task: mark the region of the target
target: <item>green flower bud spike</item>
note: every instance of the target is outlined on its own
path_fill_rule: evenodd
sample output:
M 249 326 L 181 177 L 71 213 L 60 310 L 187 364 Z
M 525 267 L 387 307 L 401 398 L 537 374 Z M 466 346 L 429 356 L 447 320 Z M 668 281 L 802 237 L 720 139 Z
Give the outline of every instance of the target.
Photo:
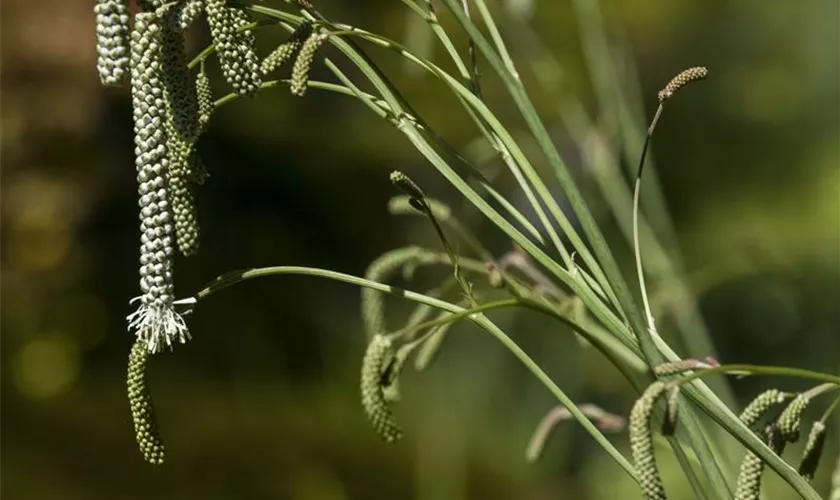
M 761 477 L 764 472 L 765 465 L 763 460 L 757 455 L 750 451 L 747 451 L 738 474 L 738 481 L 735 491 L 735 500 L 760 500 L 761 496 Z M 778 449 L 779 444 L 774 442 L 777 433 L 775 428 L 771 424 L 764 429 L 763 434 L 764 440 L 771 448 Z
M 771 408 L 784 402 L 787 398 L 787 394 L 776 389 L 769 389 L 756 397 L 742 412 L 739 418 L 745 426 L 750 427 L 757 423 L 759 419 L 767 413 Z
M 826 437 L 826 427 L 824 423 L 820 421 L 816 421 L 813 425 L 798 468 L 799 474 L 807 480 L 812 480 L 819 464 Z
M 146 373 L 148 362 L 150 355 L 144 342 L 137 340 L 132 347 L 129 358 L 127 383 L 129 403 L 135 430 L 138 446 L 145 460 L 150 464 L 159 465 L 165 461 L 165 447 L 160 437 L 157 420 L 150 394 L 147 386 Z
M 633 458 L 635 462 L 638 479 L 642 490 L 642 495 L 645 500 L 666 500 L 666 495 L 656 463 L 655 458 L 652 433 L 650 427 L 651 417 L 655 404 L 660 397 L 670 386 L 665 382 L 660 381 L 652 383 L 636 402 L 631 412 L 629 425 L 630 429 L 630 441 Z
M 675 77 L 659 92 L 658 96 L 660 103 L 663 103 L 675 94 L 682 87 L 692 82 L 702 80 L 708 76 L 708 70 L 704 67 L 692 67 L 680 73 Z
M 94 8 L 94 12 L 96 16 L 96 49 L 98 56 L 97 67 L 100 79 L 103 85 L 110 86 L 121 86 L 129 66 L 129 58 L 130 50 L 129 43 L 130 23 L 128 4 L 128 0 L 98 0 Z
M 199 123 L 202 129 L 206 128 L 214 109 L 214 103 L 210 79 L 205 72 L 204 63 L 202 62 L 200 70 L 196 77 L 196 87 Z
M 780 414 L 776 423 L 782 440 L 790 443 L 798 441 L 800 436 L 801 416 L 808 404 L 810 400 L 808 396 L 804 394 L 799 394 Z
M 328 35 L 320 33 L 312 33 L 306 40 L 301 48 L 293 66 L 291 80 L 290 89 L 292 94 L 300 97 L 304 96 L 308 87 L 309 75 L 314 58 L 317 51 L 328 37 Z
M 360 385 L 361 389 L 362 405 L 366 416 L 373 425 L 374 429 L 385 442 L 394 443 L 400 439 L 402 435 L 401 429 L 397 423 L 383 392 L 383 374 L 385 362 L 389 360 L 392 353 L 392 345 L 390 339 L 382 335 L 375 335 L 369 343 L 363 359 Z
M 261 63 L 260 69 L 263 74 L 267 74 L 279 68 L 298 54 L 303 46 L 304 42 L 311 36 L 313 29 L 313 24 L 307 21 L 302 23 L 290 36 L 285 42 L 281 44 L 270 54 Z
M 231 6 L 224 0 L 205 0 L 205 9 L 220 63 L 225 78 L 234 90 L 241 95 L 251 95 L 258 89 L 261 83 L 261 75 L 259 71 L 259 64 L 255 49 L 255 39 L 253 33 L 238 31 L 250 22 L 246 12 L 237 7 Z
M 409 196 L 411 200 L 415 200 L 416 202 L 425 203 L 426 196 L 422 189 L 412 180 L 407 175 L 400 171 L 393 171 L 390 175 L 390 180 L 393 185 Z M 411 205 L 416 209 L 424 211 L 417 207 L 415 202 Z

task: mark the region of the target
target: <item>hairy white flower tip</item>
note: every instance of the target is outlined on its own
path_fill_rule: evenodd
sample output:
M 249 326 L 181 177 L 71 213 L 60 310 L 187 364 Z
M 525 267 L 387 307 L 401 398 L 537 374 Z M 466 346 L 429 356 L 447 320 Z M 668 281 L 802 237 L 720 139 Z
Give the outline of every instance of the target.
M 133 330 L 138 340 L 143 341 L 151 353 L 161 352 L 164 348 L 172 348 L 174 343 L 179 342 L 183 344 L 190 340 L 191 336 L 183 318 L 173 307 L 162 307 L 155 305 L 141 304 L 138 309 L 127 317 L 129 330 Z

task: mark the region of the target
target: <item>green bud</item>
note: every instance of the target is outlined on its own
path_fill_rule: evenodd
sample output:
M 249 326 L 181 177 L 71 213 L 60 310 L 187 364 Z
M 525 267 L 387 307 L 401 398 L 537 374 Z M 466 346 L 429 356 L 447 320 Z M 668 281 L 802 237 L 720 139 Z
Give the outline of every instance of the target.
M 313 24 L 307 21 L 301 24 L 290 36 L 285 42 L 280 45 L 270 54 L 265 58 L 261 64 L 260 69 L 263 74 L 267 74 L 280 67 L 299 53 L 305 42 L 311 35 L 313 30 Z
M 319 33 L 312 33 L 306 40 L 300 50 L 293 67 L 292 72 L 290 89 L 292 94 L 298 96 L 304 96 L 308 87 L 309 75 L 314 57 L 317 51 L 328 37 L 328 35 Z
M 375 430 L 385 442 L 394 443 L 401 438 L 402 432 L 384 395 L 383 388 L 383 374 L 386 368 L 385 363 L 392 354 L 392 347 L 390 339 L 382 335 L 375 335 L 369 343 L 362 362 L 361 379 L 360 385 L 361 389 L 362 404 L 365 414 L 373 426 Z
M 776 423 L 782 440 L 790 443 L 798 441 L 800 436 L 801 416 L 809 402 L 808 397 L 803 394 L 799 394 L 782 412 L 779 416 Z
M 155 412 L 147 385 L 146 371 L 150 354 L 145 343 L 138 339 L 132 347 L 129 357 L 127 385 L 130 408 L 140 451 L 147 462 L 154 465 L 158 465 L 164 462 L 166 453 L 164 444 L 160 436 Z
M 819 464 L 826 437 L 826 427 L 824 423 L 817 421 L 813 425 L 803 452 L 798 470 L 800 475 L 807 480 L 811 480 Z

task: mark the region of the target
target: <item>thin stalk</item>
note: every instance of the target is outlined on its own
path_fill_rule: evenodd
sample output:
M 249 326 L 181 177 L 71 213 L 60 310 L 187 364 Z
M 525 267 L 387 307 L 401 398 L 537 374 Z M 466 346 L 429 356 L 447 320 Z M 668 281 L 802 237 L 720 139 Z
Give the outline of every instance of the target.
M 651 335 L 656 335 L 655 321 L 650 306 L 646 287 L 639 242 L 639 196 L 641 189 L 641 182 L 647 151 L 657 124 L 663 110 L 663 103 L 660 103 L 651 124 L 648 128 L 636 174 L 633 201 L 633 242 L 636 267 L 644 310 L 647 320 L 648 329 Z
M 783 376 L 800 378 L 823 382 L 829 384 L 833 384 L 840 388 L 840 376 L 810 370 L 791 367 L 768 366 L 745 364 L 726 364 L 696 371 L 683 377 L 679 378 L 676 382 L 682 385 L 709 375 L 718 374 L 724 374 L 742 376 Z

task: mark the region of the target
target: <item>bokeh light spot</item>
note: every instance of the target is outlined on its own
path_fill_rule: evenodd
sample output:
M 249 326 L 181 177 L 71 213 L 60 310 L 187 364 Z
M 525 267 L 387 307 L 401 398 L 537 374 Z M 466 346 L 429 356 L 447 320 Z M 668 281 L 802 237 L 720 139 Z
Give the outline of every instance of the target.
M 78 350 L 75 343 L 65 335 L 52 335 L 27 342 L 16 354 L 13 363 L 13 376 L 15 385 L 19 393 L 28 398 L 34 400 L 51 398 L 61 394 L 67 390 L 78 377 L 80 366 Z

